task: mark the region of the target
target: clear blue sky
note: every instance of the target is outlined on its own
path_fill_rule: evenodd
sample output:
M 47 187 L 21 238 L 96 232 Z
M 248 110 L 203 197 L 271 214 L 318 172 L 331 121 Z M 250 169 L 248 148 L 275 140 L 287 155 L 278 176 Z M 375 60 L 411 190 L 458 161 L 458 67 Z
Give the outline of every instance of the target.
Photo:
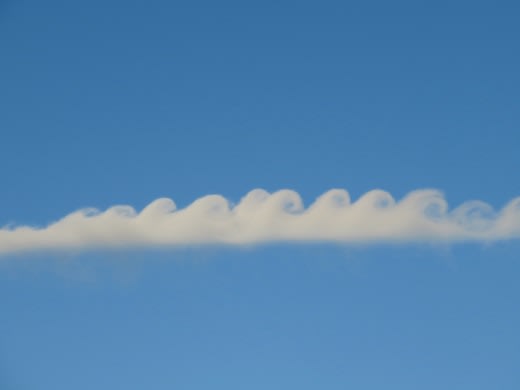
M 79 208 L 130 204 L 140 209 L 155 198 L 169 196 L 182 206 L 205 194 L 220 193 L 235 201 L 253 188 L 298 190 L 307 203 L 331 187 L 347 188 L 355 198 L 376 187 L 400 196 L 419 188 L 441 188 L 453 206 L 470 199 L 483 199 L 498 208 L 520 193 L 520 49 L 520 6 L 514 2 L 335 2 L 281 1 L 260 3 L 93 0 L 88 2 L 5 0 L 0 5 L 0 224 L 45 224 Z M 490 245 L 359 247 L 320 245 L 276 245 L 243 249 L 193 248 L 181 251 L 103 252 L 2 258 L 0 262 L 0 389 L 295 389 L 496 389 L 520 389 L 519 242 Z

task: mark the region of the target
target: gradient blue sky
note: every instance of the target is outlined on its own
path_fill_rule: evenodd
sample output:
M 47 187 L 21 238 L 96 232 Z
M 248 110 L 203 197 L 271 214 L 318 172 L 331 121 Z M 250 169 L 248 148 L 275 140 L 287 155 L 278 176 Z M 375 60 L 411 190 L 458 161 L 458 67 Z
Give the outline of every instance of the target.
M 483 199 L 498 208 L 520 193 L 520 75 L 520 6 L 515 2 L 306 2 L 206 2 L 94 0 L 89 2 L 0 0 L 0 224 L 43 225 L 81 207 L 104 207 L 124 203 L 140 208 L 161 195 L 171 197 L 182 207 L 201 195 L 220 193 L 235 201 L 253 188 L 298 190 L 307 203 L 331 187 L 347 188 L 355 198 L 377 187 L 400 197 L 419 187 L 441 188 L 453 206 L 470 199 Z M 0 389 L 317 389 L 520 389 L 519 242 L 490 245 L 353 247 L 322 245 L 275 245 L 243 249 L 192 248 L 180 251 L 132 251 L 4 257 L 0 261 Z

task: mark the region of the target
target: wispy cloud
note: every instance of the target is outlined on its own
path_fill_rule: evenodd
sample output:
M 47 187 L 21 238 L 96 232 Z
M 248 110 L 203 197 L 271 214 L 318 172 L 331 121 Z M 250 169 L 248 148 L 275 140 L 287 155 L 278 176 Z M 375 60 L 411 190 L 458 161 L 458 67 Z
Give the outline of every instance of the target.
M 131 206 L 115 206 L 103 212 L 94 209 L 80 210 L 42 228 L 23 226 L 0 229 L 0 254 L 30 251 L 171 246 L 169 247 L 210 244 L 241 245 L 275 242 L 391 243 L 430 242 L 491 241 L 520 239 L 520 197 L 514 199 L 498 212 L 485 203 L 477 201 L 466 202 L 451 211 L 442 193 L 435 190 L 419 190 L 410 193 L 400 201 L 396 201 L 389 193 L 379 190 L 370 191 L 352 203 L 346 190 L 336 189 L 328 191 L 306 209 L 299 194 L 290 190 L 282 190 L 271 194 L 261 189 L 250 191 L 238 204 L 233 204 L 220 195 L 209 195 L 198 199 L 186 208 L 177 209 L 173 201 L 165 198 L 155 200 L 138 213 Z

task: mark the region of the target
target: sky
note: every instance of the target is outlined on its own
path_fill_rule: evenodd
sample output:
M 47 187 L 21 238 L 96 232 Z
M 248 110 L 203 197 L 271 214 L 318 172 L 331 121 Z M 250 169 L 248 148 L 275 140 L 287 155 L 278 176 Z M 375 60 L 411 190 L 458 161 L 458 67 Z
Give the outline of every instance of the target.
M 520 385 L 519 237 L 518 210 L 520 152 L 519 5 L 513 2 L 308 2 L 209 2 L 93 0 L 89 2 L 17 0 L 0 0 L 0 361 L 0 389 L 290 389 L 518 389 Z M 348 190 L 351 208 L 325 207 L 312 215 L 312 203 L 332 189 Z M 475 200 L 485 201 L 494 212 L 479 205 L 477 222 L 459 222 L 456 207 Z M 147 220 L 143 208 L 168 197 L 184 215 L 169 209 Z M 233 211 L 256 188 L 265 200 L 243 215 Z M 39 231 L 71 214 L 76 217 L 45 234 Z M 372 210 L 383 194 L 397 204 Z M 432 202 L 449 210 L 424 217 Z M 429 194 L 426 203 L 405 202 L 414 194 Z M 128 234 L 130 224 L 139 225 L 138 234 Z M 91 207 L 101 211 L 97 214 L 77 212 Z M 354 217 L 345 216 L 348 211 L 362 210 Z M 286 202 L 303 205 L 292 210 Z

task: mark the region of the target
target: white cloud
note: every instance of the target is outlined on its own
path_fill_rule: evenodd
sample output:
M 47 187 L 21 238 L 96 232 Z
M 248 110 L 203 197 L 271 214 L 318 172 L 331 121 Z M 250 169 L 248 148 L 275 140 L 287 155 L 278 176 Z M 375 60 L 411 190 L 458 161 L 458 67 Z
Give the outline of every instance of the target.
M 25 226 L 0 229 L 0 254 L 33 251 L 102 248 L 122 248 L 216 244 L 235 245 L 264 243 L 281 241 L 292 242 L 376 243 L 490 241 L 520 239 L 520 197 L 514 199 L 500 211 L 496 212 L 487 204 L 475 201 L 467 202 L 450 211 L 446 201 L 440 192 L 433 190 L 420 190 L 412 192 L 397 203 L 388 192 L 377 190 L 368 192 L 353 203 L 346 191 L 338 189 L 328 191 L 305 209 L 301 197 L 295 191 L 283 190 L 271 194 L 259 189 L 250 192 L 235 206 L 220 195 L 210 195 L 200 198 L 184 209 L 177 209 L 173 201 L 165 198 L 157 199 L 138 213 L 131 206 L 116 206 L 102 212 L 91 209 L 77 211 L 43 228 L 36 228 Z

